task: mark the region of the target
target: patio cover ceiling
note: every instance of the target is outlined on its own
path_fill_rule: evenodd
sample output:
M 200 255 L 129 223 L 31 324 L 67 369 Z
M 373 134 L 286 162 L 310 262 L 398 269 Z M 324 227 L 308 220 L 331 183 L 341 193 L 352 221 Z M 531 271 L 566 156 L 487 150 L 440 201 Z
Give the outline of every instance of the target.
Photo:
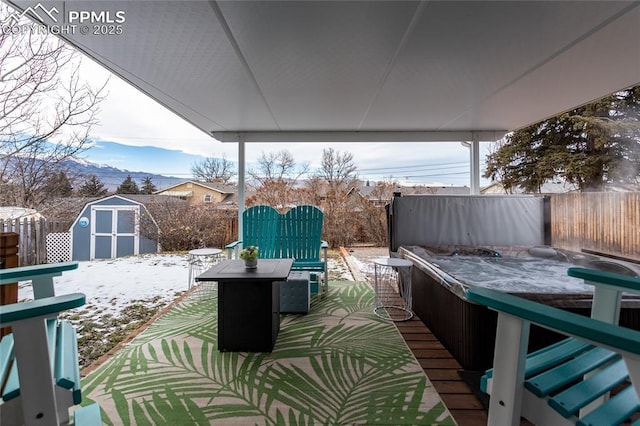
M 44 22 L 54 25 L 77 24 L 76 32 L 62 36 L 79 49 L 203 131 L 222 141 L 390 141 L 471 140 L 471 131 L 481 140 L 489 140 L 640 82 L 640 1 L 190 1 L 85 1 L 41 2 L 46 7 L 56 6 L 58 22 L 44 16 Z M 89 34 L 80 33 L 82 23 L 69 20 L 71 11 L 107 12 L 112 20 L 124 11 L 121 35 L 93 34 L 94 30 L 108 29 L 87 21 Z M 8 1 L 19 9 L 38 7 L 38 1 Z

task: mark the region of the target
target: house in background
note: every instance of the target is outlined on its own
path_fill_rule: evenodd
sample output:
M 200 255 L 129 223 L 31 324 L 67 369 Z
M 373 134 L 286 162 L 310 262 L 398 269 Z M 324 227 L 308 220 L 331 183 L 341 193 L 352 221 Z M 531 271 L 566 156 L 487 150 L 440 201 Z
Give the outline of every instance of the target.
M 434 195 L 470 195 L 470 188 L 466 186 L 440 185 L 420 185 L 406 186 L 395 183 L 390 184 L 385 182 L 359 181 L 357 185 L 353 187 L 349 190 L 348 195 L 352 199 L 356 198 L 365 199 L 375 206 L 383 207 L 390 202 L 394 193 L 400 193 L 403 195 L 423 195 L 427 194 Z
M 541 186 L 540 194 L 555 194 L 571 192 L 576 192 L 576 186 L 565 182 L 547 182 Z M 494 182 L 487 186 L 482 188 L 481 189 L 481 194 L 524 194 L 531 193 L 518 186 L 507 191 L 501 182 Z
M 188 180 L 161 190 L 156 191 L 154 194 L 175 197 L 187 201 L 190 206 L 196 206 L 209 205 L 219 207 L 226 207 L 228 208 L 237 203 L 237 185 L 212 182 L 205 182 L 192 180 Z

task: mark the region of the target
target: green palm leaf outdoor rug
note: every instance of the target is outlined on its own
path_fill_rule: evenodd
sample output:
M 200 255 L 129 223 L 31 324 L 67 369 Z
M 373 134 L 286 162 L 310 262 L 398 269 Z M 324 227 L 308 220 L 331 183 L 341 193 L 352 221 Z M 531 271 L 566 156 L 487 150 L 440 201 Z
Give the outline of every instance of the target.
M 83 379 L 83 391 L 85 402 L 98 401 L 103 409 L 103 422 L 115 425 L 182 425 L 203 424 L 299 425 L 408 424 L 413 425 L 456 424 L 393 324 L 380 319 L 372 313 L 374 296 L 370 285 L 358 282 L 332 282 L 329 296 L 314 302 L 308 315 L 283 315 L 279 334 L 273 353 L 249 353 L 221 352 L 217 350 L 217 299 L 201 301 L 187 297 L 101 366 Z

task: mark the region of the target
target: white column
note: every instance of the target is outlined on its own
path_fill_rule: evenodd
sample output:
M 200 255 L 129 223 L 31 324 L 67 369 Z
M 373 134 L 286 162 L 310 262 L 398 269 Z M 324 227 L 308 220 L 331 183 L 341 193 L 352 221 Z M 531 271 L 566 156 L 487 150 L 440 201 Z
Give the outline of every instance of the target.
M 243 232 L 243 213 L 245 209 L 245 137 L 244 133 L 239 133 L 238 144 L 238 240 L 242 240 Z
M 471 195 L 480 195 L 480 160 L 479 137 L 479 132 L 472 132 L 472 142 L 470 148 L 470 191 Z

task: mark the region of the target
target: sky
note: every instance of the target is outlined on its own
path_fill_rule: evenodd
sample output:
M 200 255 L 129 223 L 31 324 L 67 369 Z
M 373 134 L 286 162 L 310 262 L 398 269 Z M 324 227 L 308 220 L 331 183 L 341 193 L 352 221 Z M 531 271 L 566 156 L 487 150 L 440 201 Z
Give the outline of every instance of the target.
M 221 143 L 185 121 L 158 103 L 87 58 L 83 58 L 80 75 L 97 86 L 109 79 L 106 99 L 101 103 L 98 118 L 100 124 L 93 128 L 91 136 L 96 146 L 83 155 L 88 160 L 107 164 L 118 168 L 187 178 L 191 178 L 190 167 L 193 162 L 209 156 L 226 158 L 235 163 L 238 157 L 236 143 Z M 402 144 L 392 143 L 304 143 L 251 143 L 246 145 L 246 159 L 250 169 L 262 152 L 277 152 L 284 149 L 290 151 L 298 164 L 308 163 L 311 173 L 319 168 L 323 149 L 331 147 L 338 151 L 352 153 L 360 178 L 377 181 L 392 180 L 408 184 L 423 183 L 441 185 L 469 185 L 469 150 L 459 143 L 421 143 L 411 142 Z M 173 151 L 175 161 L 166 161 L 166 155 L 123 156 L 111 151 L 97 152 L 102 148 L 101 141 L 133 146 L 152 146 Z M 481 143 L 481 163 L 490 149 L 490 143 Z M 487 185 L 489 181 L 483 178 L 480 185 Z

